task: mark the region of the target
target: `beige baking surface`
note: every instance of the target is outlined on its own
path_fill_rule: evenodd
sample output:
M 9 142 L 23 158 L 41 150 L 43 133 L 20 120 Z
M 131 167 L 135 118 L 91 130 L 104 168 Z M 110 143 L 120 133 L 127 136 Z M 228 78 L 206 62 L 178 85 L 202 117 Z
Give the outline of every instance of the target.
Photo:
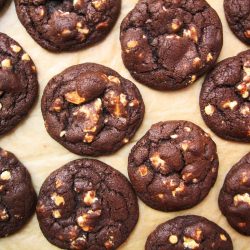
M 37 192 L 46 177 L 54 170 L 71 160 L 80 158 L 76 155 L 72 154 L 50 138 L 45 130 L 40 109 L 40 98 L 46 84 L 51 77 L 72 65 L 85 62 L 94 62 L 106 65 L 112 68 L 128 79 L 133 80 L 123 65 L 120 54 L 119 31 L 119 26 L 122 19 L 135 4 L 137 0 L 123 0 L 121 15 L 114 29 L 105 41 L 90 48 L 75 53 L 53 54 L 46 51 L 36 44 L 30 37 L 17 19 L 13 2 L 3 10 L 0 16 L 0 32 L 5 32 L 20 43 L 32 57 L 38 69 L 40 88 L 39 100 L 27 119 L 15 130 L 0 140 L 0 146 L 14 153 L 25 165 L 31 173 L 34 185 Z M 118 249 L 125 250 L 142 250 L 148 235 L 157 225 L 175 216 L 187 214 L 195 214 L 204 216 L 217 223 L 228 231 L 234 242 L 234 250 L 250 250 L 250 238 L 242 236 L 232 229 L 221 214 L 217 205 L 217 197 L 225 176 L 231 166 L 250 150 L 250 145 L 224 141 L 211 133 L 213 138 L 217 143 L 220 162 L 219 176 L 215 186 L 205 200 L 195 208 L 181 212 L 171 213 L 159 212 L 148 207 L 140 201 L 140 219 L 135 229 L 127 241 Z M 138 83 L 137 84 L 144 98 L 146 106 L 146 114 L 143 124 L 133 140 L 129 144 L 112 156 L 98 158 L 127 175 L 127 157 L 131 148 L 140 137 L 149 129 L 152 124 L 162 120 L 177 119 L 185 119 L 196 123 L 209 132 L 200 115 L 198 101 L 200 89 L 203 78 L 189 88 L 173 93 L 154 91 Z M 20 231 L 14 235 L 0 240 L 0 250 L 52 250 L 57 248 L 48 243 L 41 233 L 35 215 L 30 222 Z M 235 38 L 230 31 L 225 21 L 222 0 L 210 0 L 209 2 L 218 12 L 224 25 L 224 45 L 220 60 L 227 57 L 232 56 L 248 48 Z

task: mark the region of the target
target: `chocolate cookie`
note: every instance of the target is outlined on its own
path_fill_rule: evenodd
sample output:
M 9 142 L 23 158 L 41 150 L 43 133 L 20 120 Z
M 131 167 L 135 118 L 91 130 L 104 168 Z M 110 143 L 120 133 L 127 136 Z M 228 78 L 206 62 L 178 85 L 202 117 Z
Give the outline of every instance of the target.
M 200 95 L 200 107 L 202 116 L 207 125 L 219 136 L 225 139 L 246 142 L 250 142 L 250 50 L 241 53 L 234 57 L 226 59 L 219 63 L 216 67 L 207 77 L 202 87 Z
M 201 128 L 191 122 L 183 121 L 169 121 L 155 124 L 151 128 L 133 148 L 129 156 L 128 173 L 131 181 L 138 195 L 146 204 L 155 209 L 163 211 L 176 211 L 193 207 L 206 197 L 216 180 L 218 171 L 218 157 L 215 143 L 212 140 Z
M 35 210 L 36 202 L 36 194 L 32 185 L 30 175 L 27 170 L 17 158 L 11 153 L 4 150 L 0 148 L 0 237 L 5 237 L 10 234 L 14 233 L 22 227 L 32 215 Z
M 0 0 L 0 9 L 3 7 L 6 1 L 7 0 Z
M 133 9 L 122 22 L 120 39 L 122 47 L 122 56 L 125 65 L 135 79 L 144 84 L 156 89 L 163 90 L 171 90 L 183 88 L 193 83 L 197 79 L 211 68 L 216 62 L 221 50 L 223 41 L 222 36 L 222 26 L 219 17 L 206 1 L 202 0 L 174 0 L 140 0 Z
M 46 49 L 57 52 L 62 51 L 68 51 L 77 50 L 100 41 L 104 38 L 114 25 L 119 15 L 121 4 L 121 0 L 65 0 L 61 1 L 53 0 L 37 0 L 33 1 L 25 0 L 15 0 L 16 9 L 19 19 L 33 39 L 39 44 Z
M 70 67 L 58 75 L 52 78 L 45 89 L 42 100 L 42 111 L 48 133 L 57 141 L 72 152 L 81 155 L 89 155 L 93 156 L 109 154 L 117 150 L 127 143 L 135 133 L 142 121 L 144 114 L 144 104 L 139 91 L 133 83 L 123 78 L 116 72 L 108 68 L 101 65 L 90 63 L 87 63 Z
M 227 175 L 223 186 L 220 193 L 219 200 L 219 205 L 222 212 L 226 217 L 231 226 L 236 229 L 239 233 L 244 234 L 250 236 L 250 153 L 246 154 L 236 165 L 234 165 Z
M 236 36 L 242 41 L 250 45 L 250 1 L 248 0 L 224 0 L 224 7 L 227 21 L 228 21 L 229 26 Z
M 214 222 L 210 221 L 203 217 L 192 215 L 183 216 L 177 217 L 162 224 L 157 227 L 155 231 L 150 234 L 147 240 L 145 248 L 147 250 L 166 250 L 164 249 L 173 250 L 185 250 L 189 249 L 202 250 L 233 250 L 233 246 L 232 241 L 228 233 L 216 224 Z
M 27 114 L 33 105 L 38 93 L 38 86 L 36 68 L 33 62 L 29 56 L 21 47 L 18 43 L 6 35 L 7 34 L 0 33 L 0 121 L 0 134 L 4 134 L 16 126 Z
M 137 199 L 131 185 L 128 181 L 121 173 L 109 166 L 97 160 L 81 159 L 69 163 L 52 173 L 45 181 L 40 191 L 37 209 L 37 215 L 41 229 L 46 238 L 53 244 L 64 249 L 75 249 L 96 250 L 115 249 L 125 241 L 137 223 L 139 213 Z

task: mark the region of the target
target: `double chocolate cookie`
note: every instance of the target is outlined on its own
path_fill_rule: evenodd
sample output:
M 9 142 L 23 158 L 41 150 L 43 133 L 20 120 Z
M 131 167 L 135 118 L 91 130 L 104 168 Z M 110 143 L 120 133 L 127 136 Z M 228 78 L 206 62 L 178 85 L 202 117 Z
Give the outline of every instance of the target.
M 26 116 L 28 112 L 31 108 L 35 101 L 38 93 L 38 84 L 37 77 L 36 68 L 33 62 L 29 56 L 22 48 L 18 43 L 6 35 L 7 34 L 0 33 L 0 134 L 4 134 L 13 128 Z
M 211 68 L 216 62 L 221 50 L 223 41 L 222 36 L 222 27 L 221 22 L 217 14 L 209 5 L 205 0 L 174 0 L 140 0 L 133 9 L 122 22 L 120 39 L 121 41 L 123 62 L 134 78 L 140 82 L 150 87 L 161 90 L 170 90 L 183 88 L 193 83 L 197 79 Z
M 224 6 L 226 17 L 226 18 L 231 29 L 238 38 L 245 43 L 250 45 L 250 1 L 248 0 L 224 0 Z
M 234 165 L 227 175 L 223 186 L 220 193 L 219 200 L 219 205 L 222 212 L 226 217 L 231 226 L 239 232 L 239 233 L 250 236 L 250 153 L 246 154 L 236 165 Z
M 10 234 L 14 233 L 22 227 L 32 215 L 34 213 L 36 204 L 36 194 L 32 185 L 30 175 L 27 170 L 12 153 L 6 151 L 0 148 L 0 237 L 5 237 Z
M 109 68 L 96 64 L 87 63 L 70 67 L 58 75 L 52 78 L 45 89 L 42 100 L 42 111 L 48 133 L 56 140 L 65 147 L 72 152 L 81 155 L 89 155 L 93 156 L 109 154 L 117 150 L 127 143 L 132 137 L 141 123 L 144 115 L 144 104 L 139 91 L 133 83 L 123 78 L 117 73 Z
M 25 0 L 15 0 L 16 10 L 19 19 L 33 39 L 39 44 L 46 49 L 57 52 L 62 51 L 67 51 L 80 49 L 88 45 L 94 44 L 104 38 L 114 25 L 119 15 L 121 4 L 121 0 L 64 0 L 60 1 L 54 0 L 37 0 L 33 1 Z
M 193 207 L 201 201 L 209 192 L 216 180 L 218 171 L 218 158 L 215 144 L 209 136 L 199 127 L 191 122 L 183 121 L 169 121 L 155 124 L 151 128 L 133 148 L 129 156 L 128 171 L 130 179 L 138 195 L 146 204 L 155 209 L 163 211 L 176 211 Z
M 136 196 L 129 182 L 121 173 L 109 166 L 99 161 L 95 160 L 81 159 L 69 163 L 52 173 L 45 181 L 40 191 L 37 209 L 37 215 L 41 229 L 46 238 L 53 244 L 64 249 L 95 250 L 116 249 L 126 240 L 138 221 L 138 205 Z
M 202 87 L 200 98 L 200 107 L 203 118 L 207 125 L 219 136 L 225 139 L 246 142 L 250 142 L 250 50 L 241 53 L 234 57 L 226 59 L 219 63 L 211 73 L 207 77 Z
M 189 249 L 202 250 L 200 249 L 209 250 L 233 250 L 233 246 L 232 241 L 228 233 L 216 224 L 214 222 L 210 221 L 203 217 L 192 215 L 184 216 L 177 217 L 162 224 L 157 227 L 155 231 L 150 234 L 147 240 L 145 248 L 147 250 L 185 250 Z
M 3 7 L 6 1 L 7 0 L 0 0 L 0 9 Z

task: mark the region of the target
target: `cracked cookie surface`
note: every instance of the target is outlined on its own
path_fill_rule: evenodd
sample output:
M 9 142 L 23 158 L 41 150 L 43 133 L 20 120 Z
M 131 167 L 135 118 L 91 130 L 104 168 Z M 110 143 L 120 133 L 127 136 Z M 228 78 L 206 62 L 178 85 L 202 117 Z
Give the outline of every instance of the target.
M 216 12 L 210 7 L 206 1 L 200 0 L 163 0 L 140 0 L 133 9 L 122 22 L 120 38 L 122 49 L 123 62 L 134 78 L 140 82 L 150 87 L 161 90 L 170 90 L 179 89 L 188 86 L 194 82 L 214 65 L 220 53 L 222 46 L 222 26 L 219 18 Z
M 200 96 L 200 107 L 202 116 L 207 125 L 219 136 L 225 139 L 230 140 L 246 142 L 250 142 L 250 50 L 241 53 L 234 57 L 226 59 L 219 63 L 217 65 L 213 71 L 209 74 L 203 84 Z
M 18 43 L 6 35 L 7 34 L 0 33 L 0 134 L 3 134 L 9 131 L 13 128 L 26 116 L 28 112 L 31 108 L 35 101 L 38 94 L 38 84 L 37 77 L 36 68 L 33 62 L 29 56 L 22 48 Z
M 250 236 L 250 153 L 246 154 L 238 163 L 234 165 L 227 175 L 220 193 L 219 200 L 219 205 L 222 212 L 226 217 L 230 225 L 236 230 L 240 233 L 246 235 Z
M 98 64 L 87 63 L 70 67 L 58 75 L 52 78 L 45 89 L 42 100 L 42 111 L 48 133 L 57 141 L 72 152 L 81 155 L 88 155 L 95 156 L 113 153 L 127 143 L 132 138 L 142 121 L 144 114 L 144 103 L 137 87 L 131 82 L 123 78 L 117 73 L 111 69 Z
M 46 49 L 57 52 L 62 51 L 76 50 L 95 43 L 103 39 L 114 25 L 119 15 L 121 4 L 121 0 L 65 0 L 61 1 L 53 0 L 37 0 L 33 1 L 29 0 L 15 0 L 17 14 L 21 22 L 32 37 L 36 42 Z
M 137 199 L 131 185 L 128 181 L 121 173 L 109 166 L 97 160 L 81 159 L 69 163 L 52 173 L 45 181 L 41 188 L 37 208 L 37 213 L 40 226 L 43 233 L 48 240 L 53 244 L 64 249 L 88 249 L 95 250 L 116 249 L 127 239 L 137 222 L 139 213 Z
M 149 131 L 142 137 L 132 149 L 129 156 L 128 171 L 129 177 L 138 195 L 146 204 L 155 209 L 163 211 L 176 211 L 193 207 L 206 197 L 216 180 L 218 171 L 218 158 L 215 144 L 209 136 L 203 130 L 193 123 L 185 121 L 170 121 L 166 122 L 161 122 L 153 125 Z
M 145 250 L 166 250 L 164 249 L 173 250 L 183 250 L 189 249 L 200 250 L 204 249 L 209 250 L 209 249 L 218 250 L 233 250 L 232 240 L 226 231 L 213 222 L 208 220 L 203 217 L 192 215 L 187 215 L 174 218 L 158 226 L 149 236 L 146 243 Z
M 224 0 L 224 6 L 226 18 L 228 22 L 229 26 L 236 36 L 242 41 L 249 45 L 250 45 L 250 0 Z
M 6 151 L 0 148 L 0 237 L 5 237 L 17 231 L 25 224 L 35 211 L 36 199 L 36 194 L 32 185 L 30 175 L 27 170 L 12 153 Z

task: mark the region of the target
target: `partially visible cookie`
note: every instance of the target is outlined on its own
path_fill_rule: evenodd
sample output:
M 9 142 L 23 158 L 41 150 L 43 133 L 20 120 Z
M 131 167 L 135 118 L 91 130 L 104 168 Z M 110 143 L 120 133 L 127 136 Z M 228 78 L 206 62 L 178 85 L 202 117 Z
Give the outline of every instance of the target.
M 44 92 L 42 100 L 42 111 L 48 133 L 57 141 L 72 152 L 81 155 L 88 155 L 95 156 L 113 153 L 127 143 L 132 138 L 142 121 L 144 114 L 144 104 L 139 91 L 133 83 L 122 77 L 116 72 L 109 68 L 93 63 L 86 63 L 70 67 L 50 80 Z
M 224 7 L 227 21 L 228 21 L 229 26 L 236 36 L 242 41 L 250 45 L 250 1 L 248 0 L 224 0 Z
M 214 222 L 210 221 L 203 217 L 192 215 L 183 216 L 177 217 L 162 224 L 157 227 L 149 236 L 146 243 L 145 250 L 186 250 L 190 249 L 219 250 L 233 250 L 233 246 L 232 241 L 228 233 L 216 224 Z
M 225 139 L 246 142 L 250 142 L 250 50 L 241 53 L 234 57 L 226 59 L 219 63 L 211 73 L 207 77 L 202 87 L 200 95 L 200 107 L 202 116 L 207 125 L 219 136 Z
M 5 237 L 17 231 L 25 224 L 35 211 L 36 201 L 36 194 L 32 185 L 30 175 L 27 170 L 17 158 L 11 153 L 4 150 L 0 148 L 0 237 Z
M 57 52 L 77 50 L 102 40 L 108 33 L 114 25 L 119 15 L 121 4 L 121 0 L 67 0 L 57 1 L 37 0 L 33 1 L 23 0 L 15 0 L 16 10 L 19 19 L 33 39 L 40 45 L 46 49 Z
M 186 1 L 180 0 L 140 0 L 132 11 L 126 16 L 121 25 L 120 42 L 121 40 L 122 54 L 123 62 L 133 77 L 140 82 L 150 87 L 161 90 L 173 90 L 183 88 L 193 83 L 202 75 L 210 69 L 216 62 L 221 50 L 223 41 L 222 26 L 221 22 L 217 14 L 205 0 L 190 0 Z
M 37 77 L 36 68 L 33 62 L 30 57 L 22 48 L 18 43 L 6 35 L 7 34 L 0 33 L 0 134 L 4 134 L 13 128 L 26 116 L 28 112 L 31 108 L 35 101 L 38 94 L 38 84 Z
M 238 163 L 234 165 L 227 175 L 223 186 L 220 193 L 219 200 L 219 205 L 222 212 L 226 217 L 231 226 L 240 233 L 246 235 L 250 235 L 250 153 L 246 154 Z
M 6 1 L 7 0 L 0 0 L 0 9 L 3 7 Z
M 146 204 L 155 209 L 163 211 L 176 211 L 193 207 L 206 197 L 216 180 L 218 171 L 218 159 L 216 146 L 212 139 L 199 127 L 191 122 L 183 121 L 168 121 L 158 123 L 152 126 L 150 130 L 141 138 L 133 148 L 129 156 L 128 173 L 132 184 L 138 195 Z
M 37 208 L 37 214 L 39 223 L 44 236 L 53 244 L 64 249 L 95 250 L 116 249 L 127 239 L 137 222 L 139 213 L 138 208 L 137 198 L 129 182 L 121 173 L 109 166 L 97 160 L 81 159 L 69 163 L 54 172 L 46 179 L 41 188 Z

